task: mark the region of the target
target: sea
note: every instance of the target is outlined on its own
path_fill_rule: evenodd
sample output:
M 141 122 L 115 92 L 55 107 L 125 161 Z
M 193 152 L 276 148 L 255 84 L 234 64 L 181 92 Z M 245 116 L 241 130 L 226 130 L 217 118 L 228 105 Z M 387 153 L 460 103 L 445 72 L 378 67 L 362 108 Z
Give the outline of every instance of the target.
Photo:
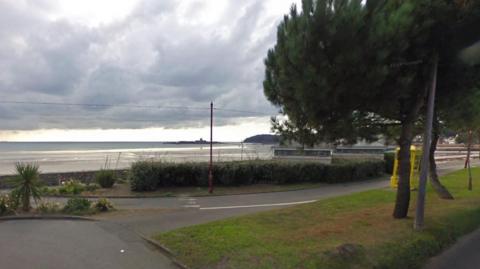
M 127 168 L 136 161 L 147 160 L 171 162 L 197 162 L 208 161 L 210 156 L 209 144 L 159 142 L 0 142 L 0 175 L 7 175 L 14 174 L 15 163 L 21 162 L 38 164 L 42 173 L 92 171 L 104 168 L 113 169 L 120 169 Z M 224 143 L 214 143 L 213 148 L 213 161 L 225 161 L 259 159 L 272 159 L 273 152 L 272 145 L 226 142 Z

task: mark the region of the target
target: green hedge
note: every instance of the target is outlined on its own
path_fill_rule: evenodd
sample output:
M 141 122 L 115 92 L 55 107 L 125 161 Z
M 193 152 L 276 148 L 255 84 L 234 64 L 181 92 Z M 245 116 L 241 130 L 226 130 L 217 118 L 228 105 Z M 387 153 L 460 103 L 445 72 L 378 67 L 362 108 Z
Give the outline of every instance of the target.
M 255 161 L 246 161 L 215 163 L 213 171 L 214 180 L 214 184 L 228 186 L 258 184 L 258 183 L 281 184 L 308 182 L 314 182 L 337 183 L 363 180 L 381 175 L 385 170 L 385 165 L 384 161 L 377 160 L 343 163 L 327 165 L 316 162 L 261 161 L 260 159 Z M 206 186 L 208 182 L 208 163 L 172 163 L 141 161 L 133 164 L 130 173 L 131 189 L 134 191 L 153 191 L 161 187 L 184 186 Z
M 385 172 L 388 174 L 393 174 L 394 161 L 395 157 L 395 153 L 393 152 L 388 152 L 384 153 L 385 168 Z

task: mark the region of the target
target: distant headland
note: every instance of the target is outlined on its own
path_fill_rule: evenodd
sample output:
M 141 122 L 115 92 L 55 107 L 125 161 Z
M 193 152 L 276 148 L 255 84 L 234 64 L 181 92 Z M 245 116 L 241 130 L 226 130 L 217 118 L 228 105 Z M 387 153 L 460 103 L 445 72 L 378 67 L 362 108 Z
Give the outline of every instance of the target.
M 250 143 L 269 144 L 278 144 L 280 140 L 280 139 L 278 135 L 264 134 L 259 134 L 261 135 L 257 135 L 246 138 L 243 142 L 246 143 Z

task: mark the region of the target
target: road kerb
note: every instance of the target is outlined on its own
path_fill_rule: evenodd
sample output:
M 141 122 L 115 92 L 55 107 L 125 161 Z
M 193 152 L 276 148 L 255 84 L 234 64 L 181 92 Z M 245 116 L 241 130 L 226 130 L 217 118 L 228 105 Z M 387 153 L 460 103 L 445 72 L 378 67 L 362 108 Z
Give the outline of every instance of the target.
M 175 254 L 168 248 L 162 244 L 155 240 L 147 237 L 142 234 L 138 232 L 136 233 L 144 240 L 148 243 L 155 247 L 168 257 L 172 262 L 175 265 L 181 269 L 189 269 L 189 267 L 179 261 L 175 258 Z
M 37 219 L 44 220 L 68 220 L 89 221 L 95 221 L 97 220 L 89 217 L 80 216 L 68 215 L 43 215 L 33 214 L 31 215 L 18 215 L 4 216 L 0 217 L 0 221 L 24 220 L 33 220 Z

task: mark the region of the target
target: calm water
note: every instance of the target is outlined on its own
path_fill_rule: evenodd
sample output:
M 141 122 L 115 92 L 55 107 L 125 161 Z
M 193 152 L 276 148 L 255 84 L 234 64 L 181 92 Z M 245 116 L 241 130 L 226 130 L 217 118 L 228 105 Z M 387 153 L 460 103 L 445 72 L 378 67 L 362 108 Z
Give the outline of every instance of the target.
M 207 161 L 209 157 L 209 146 L 194 144 L 171 144 L 160 142 L 0 142 L 0 175 L 12 174 L 15 162 L 37 162 L 43 172 L 57 172 L 97 170 L 106 166 L 110 168 L 126 168 L 133 162 L 140 160 L 158 160 L 178 162 L 195 161 Z M 243 159 L 268 158 L 272 156 L 271 146 L 267 145 L 248 144 L 232 143 L 214 144 L 213 153 L 214 161 L 226 161 Z
M 202 149 L 210 145 L 188 144 L 177 144 L 161 142 L 0 142 L 0 153 L 9 152 L 65 152 L 104 151 L 150 151 L 159 149 L 164 150 Z M 219 148 L 239 147 L 242 144 L 236 143 L 223 143 L 221 144 L 214 144 L 214 147 Z

